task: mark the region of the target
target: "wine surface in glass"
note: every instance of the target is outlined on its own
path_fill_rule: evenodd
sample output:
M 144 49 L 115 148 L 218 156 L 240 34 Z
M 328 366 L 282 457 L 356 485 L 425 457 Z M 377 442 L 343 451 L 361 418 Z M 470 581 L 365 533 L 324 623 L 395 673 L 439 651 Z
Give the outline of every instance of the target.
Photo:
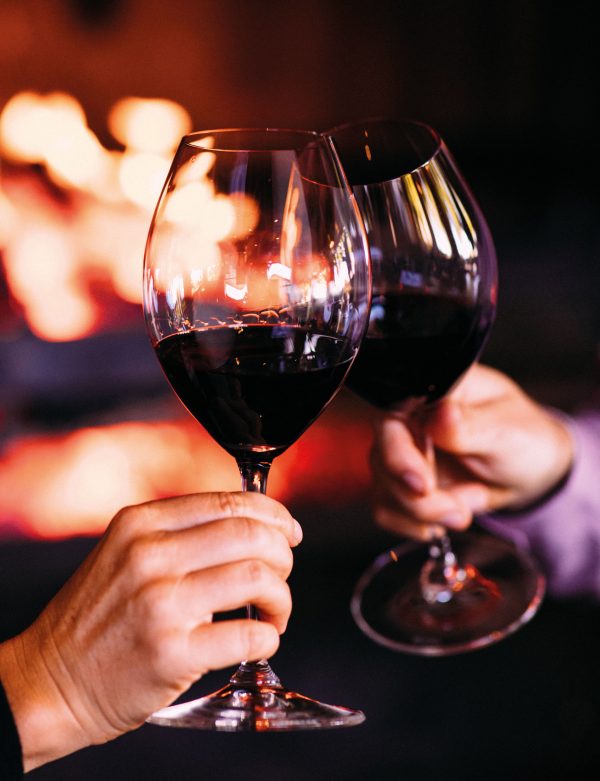
M 471 303 L 464 298 L 409 291 L 373 295 L 369 329 L 346 381 L 349 387 L 372 404 L 383 409 L 401 409 L 440 399 L 474 361 L 484 345 L 493 316 L 492 307 Z
M 296 326 L 257 324 L 215 326 L 178 333 L 162 339 L 154 346 L 160 363 L 171 385 L 185 406 L 223 448 L 235 457 L 269 461 L 290 446 L 315 419 L 336 393 L 350 364 L 352 353 L 346 340 L 318 333 L 311 329 Z

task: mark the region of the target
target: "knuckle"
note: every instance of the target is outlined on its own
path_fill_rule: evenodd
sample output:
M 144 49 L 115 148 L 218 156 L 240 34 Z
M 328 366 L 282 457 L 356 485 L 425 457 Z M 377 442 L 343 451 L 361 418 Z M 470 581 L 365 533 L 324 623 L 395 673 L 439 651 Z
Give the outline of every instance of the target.
M 268 526 L 261 522 L 242 517 L 233 519 L 230 534 L 235 537 L 242 550 L 258 564 L 266 557 L 277 569 L 289 574 L 293 566 L 293 554 L 285 535 L 277 529 Z
M 135 513 L 132 507 L 124 507 L 118 511 L 111 521 L 108 528 L 107 533 L 112 537 L 120 541 L 124 541 L 131 537 L 132 533 L 132 528 L 135 518 Z
M 108 534 L 122 544 L 126 544 L 137 537 L 141 536 L 150 528 L 152 512 L 152 508 L 151 503 L 145 503 L 140 505 L 134 505 L 126 506 L 119 510 L 110 522 L 107 532 Z
M 219 509 L 225 517 L 234 517 L 238 515 L 242 515 L 243 501 L 241 494 L 224 491 L 220 491 L 215 494 L 215 499 Z
M 144 633 L 150 638 L 171 628 L 173 624 L 173 607 L 171 603 L 170 590 L 165 581 L 156 581 L 146 585 L 138 591 L 136 596 L 141 628 Z
M 124 558 L 124 565 L 127 571 L 134 581 L 142 583 L 151 579 L 157 575 L 160 571 L 161 552 L 159 543 L 154 536 L 135 537 L 127 547 Z
M 469 453 L 470 435 L 467 424 L 463 424 L 462 428 L 454 427 L 448 429 L 446 446 L 450 452 L 460 456 Z
M 472 420 L 464 415 L 459 422 L 453 421 L 448 422 L 445 427 L 444 438 L 445 438 L 444 449 L 453 454 L 459 455 L 465 455 L 469 453 L 473 446 L 473 442 L 476 441 L 477 427 L 474 428 Z
M 244 563 L 244 568 L 243 577 L 246 583 L 255 585 L 260 589 L 270 580 L 268 568 L 266 564 L 257 559 L 250 559 Z
M 267 535 L 267 527 L 263 524 L 246 517 L 235 518 L 233 525 L 234 527 L 233 532 L 242 544 L 244 548 L 254 549 L 258 549 L 265 544 Z

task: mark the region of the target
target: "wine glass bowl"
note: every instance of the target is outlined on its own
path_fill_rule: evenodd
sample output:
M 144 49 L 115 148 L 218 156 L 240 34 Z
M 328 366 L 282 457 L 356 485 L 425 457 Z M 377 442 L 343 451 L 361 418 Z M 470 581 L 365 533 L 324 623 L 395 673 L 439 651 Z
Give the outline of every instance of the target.
M 346 384 L 378 408 L 406 413 L 441 398 L 480 354 L 495 315 L 497 287 L 496 259 L 490 232 L 477 205 L 463 181 L 447 148 L 434 130 L 418 122 L 372 121 L 333 130 L 332 134 L 359 205 L 367 232 L 372 262 L 373 294 L 368 330 L 360 352 Z
M 370 289 L 368 249 L 360 216 L 332 146 L 322 135 L 308 131 L 244 129 L 198 132 L 182 139 L 155 212 L 146 247 L 144 282 L 144 308 L 149 335 L 167 379 L 185 407 L 238 463 L 244 490 L 265 492 L 271 460 L 286 450 L 328 405 L 341 385 L 359 347 L 368 320 Z M 152 723 L 229 730 L 283 730 L 353 725 L 365 719 L 361 712 L 320 703 L 284 689 L 265 659 L 257 663 L 244 662 L 225 688 L 194 703 L 172 706 L 151 717 Z
M 420 122 L 373 119 L 338 127 L 328 132 L 338 152 L 361 211 L 368 239 L 372 266 L 372 300 L 369 325 L 358 356 L 345 382 L 351 389 L 373 405 L 404 420 L 430 464 L 434 467 L 434 446 L 421 425 L 422 415 L 446 394 L 481 353 L 495 317 L 497 297 L 497 264 L 492 238 L 484 216 L 444 141 L 435 130 Z M 544 580 L 527 554 L 505 541 L 470 532 L 436 539 L 428 548 L 415 544 L 402 545 L 382 555 L 359 581 L 350 607 L 358 624 L 373 639 L 397 650 L 426 655 L 450 654 L 486 645 L 513 631 L 535 613 L 544 592 Z

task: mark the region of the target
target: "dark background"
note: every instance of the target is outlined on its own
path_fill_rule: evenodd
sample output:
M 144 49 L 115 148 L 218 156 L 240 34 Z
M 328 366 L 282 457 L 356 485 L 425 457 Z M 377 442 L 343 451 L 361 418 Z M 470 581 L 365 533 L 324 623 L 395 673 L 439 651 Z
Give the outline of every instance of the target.
M 541 401 L 572 409 L 592 398 L 597 381 L 599 315 L 599 251 L 597 26 L 590 3 L 551 4 L 537 0 L 499 2 L 372 0 L 363 4 L 333 0 L 263 1 L 125 0 L 108 2 L 0 0 L 0 105 L 19 89 L 66 89 L 81 100 L 93 129 L 107 144 L 106 111 L 119 96 L 131 94 L 174 98 L 189 109 L 196 128 L 261 125 L 323 128 L 361 116 L 413 117 L 433 124 L 444 137 L 477 194 L 496 240 L 501 280 L 498 320 L 483 359 L 510 373 Z M 388 540 L 372 529 L 367 504 L 333 511 L 310 502 L 310 498 L 292 508 L 308 530 L 293 576 L 296 613 L 275 665 L 286 683 L 308 694 L 366 710 L 368 723 L 354 730 L 281 736 L 230 736 L 145 728 L 106 747 L 89 750 L 32 774 L 32 779 L 144 779 L 365 778 L 431 781 L 441 778 L 587 778 L 598 753 L 596 735 L 600 720 L 596 605 L 547 601 L 533 623 L 493 648 L 451 659 L 427 660 L 398 655 L 372 645 L 352 624 L 347 607 L 354 579 Z M 3 637 L 24 627 L 90 546 L 90 541 L 51 543 L 14 542 L 0 547 L 0 603 Z M 215 674 L 199 684 L 198 692 L 217 688 L 223 679 Z

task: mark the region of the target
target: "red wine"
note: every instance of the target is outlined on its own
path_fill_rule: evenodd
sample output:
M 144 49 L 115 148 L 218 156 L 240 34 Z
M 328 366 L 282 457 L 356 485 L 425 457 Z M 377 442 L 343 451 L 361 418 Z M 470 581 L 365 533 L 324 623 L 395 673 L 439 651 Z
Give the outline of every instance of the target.
M 373 296 L 369 328 L 346 382 L 353 391 L 377 407 L 384 409 L 409 409 L 420 403 L 432 402 L 442 397 L 477 357 L 483 346 L 493 318 L 493 307 L 471 304 L 461 299 L 423 293 L 404 292 Z
M 314 420 L 335 395 L 350 364 L 352 352 L 347 341 L 289 325 L 243 325 L 210 327 L 172 335 L 160 340 L 155 347 L 161 365 L 174 390 L 192 415 L 202 424 L 218 443 L 237 459 L 270 460 L 290 446 Z

